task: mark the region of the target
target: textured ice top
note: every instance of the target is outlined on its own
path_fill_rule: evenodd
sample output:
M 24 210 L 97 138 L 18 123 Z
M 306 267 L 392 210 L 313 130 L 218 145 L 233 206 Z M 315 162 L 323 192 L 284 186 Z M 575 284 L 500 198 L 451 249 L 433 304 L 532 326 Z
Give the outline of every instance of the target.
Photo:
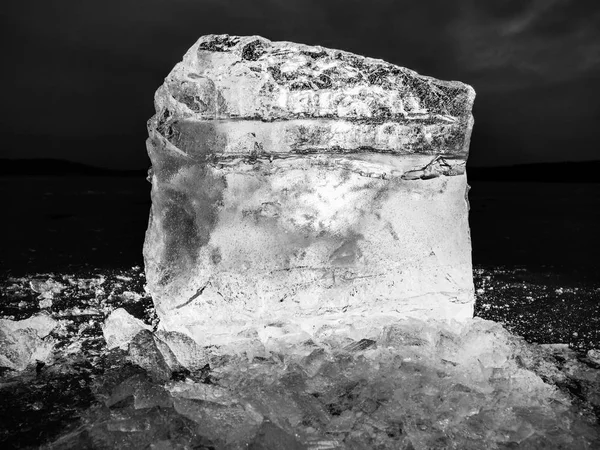
M 466 160 L 473 121 L 471 112 L 475 93 L 469 85 L 455 81 L 441 81 L 380 60 L 356 55 L 348 52 L 288 42 L 273 42 L 258 36 L 243 37 L 224 35 L 208 35 L 200 38 L 185 54 L 182 61 L 175 66 L 155 95 L 156 113 L 147 124 L 153 147 L 165 147 L 178 154 L 195 159 L 218 155 L 266 154 L 275 155 L 318 152 L 388 152 L 398 154 L 416 153 L 447 156 Z
M 188 51 L 181 62 L 175 66 L 157 93 L 157 111 L 163 106 L 175 106 L 183 116 L 201 119 L 252 118 L 266 121 L 302 118 L 342 118 L 374 121 L 441 120 L 451 122 L 469 119 L 476 92 L 469 86 L 458 81 L 441 81 L 380 60 L 356 55 L 348 52 L 288 42 L 273 42 L 258 36 L 243 37 L 224 35 L 209 35 L 200 38 Z

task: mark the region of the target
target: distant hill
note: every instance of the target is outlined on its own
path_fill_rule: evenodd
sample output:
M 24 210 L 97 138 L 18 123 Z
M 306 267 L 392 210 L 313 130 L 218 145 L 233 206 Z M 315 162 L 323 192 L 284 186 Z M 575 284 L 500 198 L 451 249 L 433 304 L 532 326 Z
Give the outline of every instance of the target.
M 492 167 L 468 167 L 468 180 L 473 181 L 541 182 L 600 182 L 600 160 L 596 161 L 549 163 L 526 164 L 510 166 Z M 0 176 L 107 176 L 146 177 L 147 170 L 119 170 L 102 168 L 69 161 L 52 159 L 0 159 Z
M 147 170 L 117 170 L 97 167 L 70 161 L 54 159 L 6 159 L 0 158 L 0 176 L 126 176 L 135 176 L 146 177 Z

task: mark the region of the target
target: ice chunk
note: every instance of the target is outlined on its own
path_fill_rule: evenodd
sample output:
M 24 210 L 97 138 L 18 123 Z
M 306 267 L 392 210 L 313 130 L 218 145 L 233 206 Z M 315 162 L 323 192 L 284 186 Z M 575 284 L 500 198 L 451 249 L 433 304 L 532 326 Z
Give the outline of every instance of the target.
M 255 437 L 250 444 L 249 449 L 279 450 L 281 449 L 300 450 L 304 450 L 306 447 L 302 445 L 294 436 L 286 432 L 271 422 L 266 420 L 259 429 Z
M 113 311 L 106 319 L 102 327 L 104 338 L 109 349 L 118 348 L 126 349 L 130 341 L 142 330 L 151 330 L 151 327 L 145 324 L 140 320 L 132 316 L 124 308 L 118 308 Z
M 376 341 L 369 339 L 361 339 L 361 340 L 353 342 L 344 347 L 344 351 L 345 350 L 352 352 L 357 352 L 371 348 L 375 346 L 376 345 Z
M 19 371 L 23 370 L 30 364 L 37 360 L 43 362 L 50 356 L 53 347 L 51 343 L 41 340 L 33 330 L 29 329 L 20 329 L 14 332 L 9 333 L 0 326 L 0 367 Z
M 148 372 L 152 379 L 161 382 L 168 381 L 171 377 L 172 371 L 168 361 L 158 347 L 152 333 L 147 330 L 141 330 L 131 341 L 128 349 L 129 359 L 134 363 Z
M 45 313 L 40 313 L 23 320 L 15 321 L 0 319 L 0 328 L 8 332 L 12 332 L 19 330 L 30 329 L 34 331 L 39 338 L 43 338 L 50 334 L 57 326 L 58 322 L 49 315 Z
M 175 383 L 167 387 L 168 390 L 173 397 L 200 400 L 215 403 L 226 406 L 230 406 L 236 403 L 235 399 L 231 393 L 225 389 L 217 386 L 201 383 Z
M 53 299 L 55 295 L 59 294 L 66 288 L 62 283 L 58 282 L 51 278 L 46 279 L 48 280 L 34 279 L 30 281 L 30 286 L 33 291 L 39 294 L 38 299 L 44 299 L 49 300 Z
M 205 350 L 190 337 L 182 333 L 174 331 L 158 331 L 155 336 L 156 341 L 164 356 L 168 352 L 172 354 L 178 364 L 192 371 L 196 371 L 205 366 L 208 360 Z M 165 348 L 159 344 L 163 344 L 167 347 Z
M 105 408 L 97 410 L 86 418 L 84 426 L 66 435 L 48 447 L 54 449 L 87 448 L 133 448 L 156 449 L 215 448 L 215 444 L 198 433 L 198 428 L 194 422 L 181 416 L 172 408 L 157 408 L 135 410 L 127 408 L 118 412 L 114 410 L 109 411 Z
M 226 345 L 238 331 L 258 321 L 260 332 L 271 332 L 274 324 L 294 324 L 310 335 L 326 321 L 351 324 L 359 318 L 377 321 L 377 314 L 462 319 L 471 317 L 474 302 L 465 167 L 472 125 L 473 88 L 462 83 L 437 80 L 385 62 L 337 50 L 286 42 L 273 42 L 257 36 L 245 37 L 211 35 L 200 38 L 173 69 L 155 95 L 156 114 L 149 120 L 147 146 L 151 161 L 152 207 L 144 248 L 147 289 L 152 296 L 164 330 L 186 333 L 202 345 Z M 303 333 L 288 333 L 287 345 L 296 345 Z M 270 347 L 281 340 L 262 339 L 268 351 L 282 351 Z M 354 340 L 374 337 L 347 335 Z
M 42 362 L 46 362 L 51 356 L 54 346 L 54 341 L 50 338 L 46 338 L 57 325 L 59 323 L 46 314 L 39 314 L 23 320 L 16 321 L 0 319 L 0 367 L 6 368 L 18 371 L 24 370 L 28 365 L 37 361 Z
M 50 308 L 56 295 L 60 294 L 65 288 L 65 287 L 62 283 L 58 282 L 51 278 L 46 279 L 48 280 L 34 279 L 30 281 L 30 286 L 32 290 L 40 295 L 38 296 L 39 302 L 39 306 L 41 309 Z
M 207 402 L 191 399 L 176 397 L 174 399 L 174 407 L 177 412 L 183 416 L 195 422 L 199 425 L 198 429 L 201 434 L 212 440 L 228 443 L 237 442 L 248 442 L 249 438 L 254 434 L 259 427 L 262 421 L 262 417 L 252 413 L 240 406 L 225 406 L 211 402 Z
M 171 407 L 172 405 L 172 399 L 164 388 L 155 384 L 146 384 L 148 385 L 143 385 L 134 392 L 134 407 L 137 409 L 143 409 L 152 408 L 157 406 L 162 408 Z
M 119 407 L 128 401 L 133 400 L 133 405 L 135 409 L 143 409 L 152 408 L 157 406 L 164 408 L 172 406 L 172 400 L 169 394 L 164 387 L 151 382 L 148 376 L 138 373 L 128 378 L 111 390 L 109 397 L 104 400 L 105 405 L 110 408 L 114 408 Z
M 600 350 L 596 349 L 592 349 L 587 352 L 587 357 L 592 361 L 595 363 L 600 365 Z

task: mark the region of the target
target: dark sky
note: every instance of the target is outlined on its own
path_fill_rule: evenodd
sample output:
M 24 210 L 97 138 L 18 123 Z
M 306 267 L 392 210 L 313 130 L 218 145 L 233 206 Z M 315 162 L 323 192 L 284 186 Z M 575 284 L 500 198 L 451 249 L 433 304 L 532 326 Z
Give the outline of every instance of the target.
M 382 59 L 440 79 L 455 79 L 471 84 L 478 93 L 475 105 L 475 126 L 471 146 L 470 166 L 499 165 L 533 162 L 600 159 L 597 134 L 600 129 L 600 2 L 583 0 L 264 0 L 20 0 L 4 5 L 0 13 L 2 106 L 0 129 L 3 136 L 0 157 L 40 157 L 63 158 L 109 167 L 144 168 L 149 165 L 145 151 L 146 121 L 153 113 L 153 94 L 174 65 L 201 35 L 215 33 L 261 35 L 270 39 L 322 45 Z

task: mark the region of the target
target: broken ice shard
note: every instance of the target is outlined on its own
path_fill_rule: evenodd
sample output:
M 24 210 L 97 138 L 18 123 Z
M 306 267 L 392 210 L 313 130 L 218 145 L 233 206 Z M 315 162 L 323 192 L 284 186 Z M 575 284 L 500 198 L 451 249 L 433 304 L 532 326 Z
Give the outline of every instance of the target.
M 152 205 L 144 249 L 148 291 L 152 294 L 163 329 L 182 331 L 205 345 L 229 340 L 233 331 L 263 324 L 295 324 L 302 339 L 324 325 L 353 324 L 358 316 L 375 320 L 382 316 L 463 319 L 472 316 L 473 289 L 465 166 L 473 123 L 471 110 L 476 92 L 468 85 L 454 81 L 441 81 L 389 63 L 341 51 L 287 42 L 273 42 L 258 36 L 208 35 L 199 39 L 169 74 L 155 96 L 156 113 L 149 121 L 147 147 L 151 161 Z

